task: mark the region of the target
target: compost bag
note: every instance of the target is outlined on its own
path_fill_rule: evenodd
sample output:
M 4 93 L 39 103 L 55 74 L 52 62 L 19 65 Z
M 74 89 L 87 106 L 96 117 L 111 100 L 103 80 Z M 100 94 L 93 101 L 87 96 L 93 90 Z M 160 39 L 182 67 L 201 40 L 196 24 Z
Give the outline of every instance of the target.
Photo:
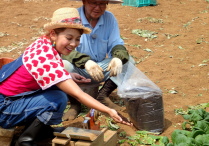
M 144 130 L 157 133 L 162 133 L 162 132 L 164 128 L 164 110 L 163 105 L 162 92 L 158 86 L 154 83 L 143 73 L 133 64 L 129 62 L 125 64 L 123 68 L 122 73 L 117 76 L 119 83 L 117 93 L 121 98 L 123 98 L 126 108 L 127 112 L 129 115 L 131 121 L 135 127 L 139 130 Z

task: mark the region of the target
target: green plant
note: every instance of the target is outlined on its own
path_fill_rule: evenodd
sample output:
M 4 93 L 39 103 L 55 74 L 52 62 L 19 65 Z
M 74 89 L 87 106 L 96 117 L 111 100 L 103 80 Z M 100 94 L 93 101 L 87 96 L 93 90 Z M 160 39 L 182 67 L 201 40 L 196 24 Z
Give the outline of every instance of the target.
M 184 130 L 174 130 L 174 131 L 171 136 L 172 143 L 169 143 L 168 146 L 205 146 L 209 145 L 209 112 L 206 112 L 205 108 L 209 106 L 209 103 L 205 103 L 195 106 L 190 106 L 187 111 L 184 111 L 181 109 L 176 110 L 176 114 L 177 113 L 183 116 L 183 118 L 188 121 L 186 121 L 182 123 L 182 129 Z
M 135 34 L 139 35 L 139 36 L 147 38 L 151 40 L 155 38 L 157 38 L 157 34 L 156 36 L 157 32 L 147 30 L 137 29 L 136 29 L 131 31 L 133 32 L 131 33 Z
M 122 137 L 126 137 L 126 133 L 127 132 L 123 131 L 119 133 L 119 136 Z
M 108 117 L 107 119 L 106 117 L 106 123 L 107 121 L 108 128 L 114 131 L 114 130 L 118 130 L 120 127 L 115 123 L 114 123 L 113 119 Z
M 128 143 L 133 146 L 140 145 L 138 144 L 143 145 L 159 146 L 166 146 L 169 142 L 169 141 L 168 137 L 164 136 L 155 135 L 157 134 L 155 133 L 154 133 L 146 131 L 136 131 L 136 134 L 134 136 L 130 136 L 126 138 L 128 139 L 127 142 Z
M 172 132 L 170 143 L 168 137 L 164 136 L 160 136 L 150 132 L 146 131 L 137 131 L 135 135 L 126 137 L 126 141 L 125 139 L 118 141 L 119 144 L 126 142 L 132 146 L 144 145 L 159 146 L 208 146 L 209 144 L 209 112 L 206 112 L 205 108 L 209 107 L 209 103 L 205 103 L 194 106 L 189 106 L 187 110 L 183 110 L 182 108 L 178 109 L 175 110 L 175 113 L 183 116 L 183 117 L 186 121 L 182 123 L 182 130 L 177 129 Z

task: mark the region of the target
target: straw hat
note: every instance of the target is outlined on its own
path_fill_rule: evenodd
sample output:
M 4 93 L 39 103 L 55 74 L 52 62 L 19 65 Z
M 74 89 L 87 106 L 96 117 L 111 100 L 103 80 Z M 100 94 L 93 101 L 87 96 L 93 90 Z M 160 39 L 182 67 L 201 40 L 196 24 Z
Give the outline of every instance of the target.
M 119 4 L 124 2 L 121 0 L 95 0 L 98 1 L 107 1 L 111 4 Z M 72 1 L 83 1 L 81 0 L 69 0 Z
M 52 19 L 51 17 L 51 22 L 48 23 L 44 25 L 44 29 L 48 31 L 58 28 L 69 28 L 82 29 L 86 35 L 87 34 L 88 34 L 92 31 L 88 28 L 83 26 L 82 24 L 78 10 L 75 8 L 66 7 L 58 9 L 53 13 Z

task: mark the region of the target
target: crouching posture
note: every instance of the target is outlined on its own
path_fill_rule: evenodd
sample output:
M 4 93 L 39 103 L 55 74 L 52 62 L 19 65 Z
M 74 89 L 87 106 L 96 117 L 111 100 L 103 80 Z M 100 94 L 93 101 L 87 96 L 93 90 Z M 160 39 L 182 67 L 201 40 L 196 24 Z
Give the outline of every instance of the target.
M 115 121 L 129 125 L 131 124 L 122 120 L 115 110 L 105 106 L 81 90 L 75 81 L 89 82 L 89 79 L 75 73 L 70 73 L 65 70 L 61 57 L 61 55 L 67 55 L 79 45 L 81 35 L 91 33 L 90 29 L 83 26 L 77 9 L 65 7 L 67 8 L 60 8 L 54 12 L 51 22 L 44 25 L 44 27 L 47 33 L 39 38 L 37 40 L 27 47 L 23 54 L 19 58 L 12 62 L 3 66 L 0 71 L 0 126 L 4 128 L 10 128 L 17 126 L 25 125 L 25 129 L 16 143 L 16 146 L 34 146 L 39 135 L 52 125 L 60 124 L 62 121 L 63 112 L 66 107 L 68 100 L 68 96 L 77 100 L 87 106 L 109 114 Z

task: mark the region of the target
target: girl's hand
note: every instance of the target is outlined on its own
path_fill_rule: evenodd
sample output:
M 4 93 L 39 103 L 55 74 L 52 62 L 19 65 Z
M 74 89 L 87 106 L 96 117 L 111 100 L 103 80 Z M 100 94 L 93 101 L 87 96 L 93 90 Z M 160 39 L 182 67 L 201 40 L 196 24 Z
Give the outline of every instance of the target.
M 108 113 L 112 119 L 116 122 L 124 124 L 130 126 L 134 125 L 126 119 L 128 118 L 121 117 L 122 115 L 119 116 L 119 115 L 116 110 L 112 109 L 111 108 L 108 112 Z

